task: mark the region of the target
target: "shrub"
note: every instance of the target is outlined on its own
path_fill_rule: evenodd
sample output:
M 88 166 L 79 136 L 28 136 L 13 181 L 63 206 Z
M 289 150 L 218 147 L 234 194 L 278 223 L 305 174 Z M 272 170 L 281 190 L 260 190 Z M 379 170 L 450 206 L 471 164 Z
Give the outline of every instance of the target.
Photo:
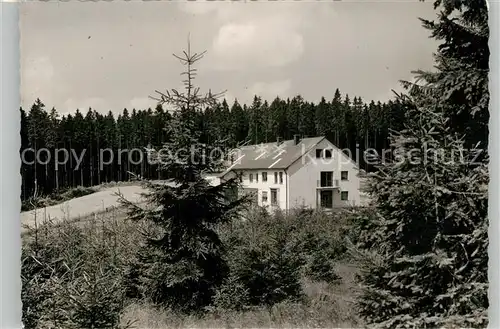
M 271 214 L 258 208 L 248 214 L 246 221 L 233 223 L 224 233 L 225 243 L 231 251 L 228 257 L 231 278 L 227 283 L 241 287 L 234 291 L 227 286 L 219 292 L 219 300 L 225 300 L 221 304 L 241 305 L 246 303 L 250 305 L 265 305 L 269 306 L 286 301 L 298 301 L 304 298 L 300 282 L 304 275 L 314 280 L 332 283 L 338 282 L 339 277 L 335 272 L 334 265 L 336 261 L 343 258 L 346 249 L 341 237 L 347 225 L 347 217 L 345 213 L 341 212 L 328 215 L 321 212 L 314 212 L 308 209 L 298 209 L 287 215 L 281 212 Z
M 228 284 L 220 293 L 219 299 L 231 300 L 236 305 L 246 304 L 250 306 L 264 305 L 269 306 L 285 300 L 299 300 L 302 296 L 300 281 L 301 258 L 294 252 L 291 236 L 292 231 L 288 221 L 279 214 L 271 215 L 257 208 L 248 214 L 246 222 L 233 222 L 230 229 L 225 230 L 223 236 L 229 253 L 227 258 L 230 269 L 230 277 L 226 283 L 239 287 L 230 298 L 228 294 Z
M 22 281 L 23 321 L 25 328 L 120 328 L 119 316 L 126 302 L 122 276 L 122 268 L 134 245 L 134 237 L 126 234 L 128 226 L 103 222 L 99 225 L 92 220 L 86 224 L 65 222 L 58 224 L 46 223 L 37 230 L 32 229 L 23 237 L 22 260 Z M 108 213 L 109 218 L 113 214 Z
M 94 193 L 98 190 L 92 187 L 88 187 L 78 186 L 79 187 L 69 189 L 65 191 L 59 192 L 54 193 L 49 195 L 40 197 L 32 198 L 23 201 L 21 207 L 21 211 L 27 211 L 39 208 L 49 207 L 70 200 L 74 198 L 80 197 Z
M 79 186 L 77 187 L 69 190 L 61 194 L 59 198 L 55 197 L 55 199 L 64 200 L 64 201 L 88 195 L 96 192 L 96 188 Z

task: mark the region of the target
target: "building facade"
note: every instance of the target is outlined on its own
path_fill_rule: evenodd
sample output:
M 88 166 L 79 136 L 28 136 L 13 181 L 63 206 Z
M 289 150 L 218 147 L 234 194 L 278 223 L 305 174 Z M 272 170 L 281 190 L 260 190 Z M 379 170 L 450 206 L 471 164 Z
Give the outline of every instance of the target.
M 243 193 L 251 193 L 254 201 L 258 205 L 272 209 L 279 208 L 284 210 L 302 206 L 313 208 L 319 208 L 330 209 L 349 206 L 362 206 L 368 203 L 367 195 L 360 190 L 364 182 L 357 164 L 347 155 L 323 137 L 308 138 L 300 139 L 296 137 L 292 140 L 282 141 L 257 145 L 244 146 L 236 150 L 230 155 L 231 159 L 227 170 L 223 173 L 208 178 L 215 182 L 232 177 L 236 174 L 240 177 Z

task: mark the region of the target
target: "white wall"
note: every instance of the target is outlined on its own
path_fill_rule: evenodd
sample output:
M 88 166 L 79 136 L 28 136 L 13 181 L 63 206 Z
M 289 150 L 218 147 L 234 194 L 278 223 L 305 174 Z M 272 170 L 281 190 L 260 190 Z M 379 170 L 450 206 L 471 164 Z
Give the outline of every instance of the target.
M 218 176 L 214 175 L 208 175 L 204 177 L 211 185 L 216 186 L 220 184 L 220 178 Z
M 333 179 L 339 181 L 339 188 L 333 190 L 333 207 L 366 205 L 368 201 L 367 196 L 360 191 L 361 178 L 358 177 L 359 170 L 355 162 L 334 146 L 325 139 L 299 159 L 286 170 L 269 169 L 247 170 L 243 171 L 243 177 L 242 188 L 255 188 L 258 192 L 258 205 L 271 207 L 271 188 L 278 188 L 278 204 L 281 209 L 293 208 L 299 206 L 303 206 L 316 208 L 317 204 L 317 182 L 320 178 L 321 171 L 333 171 Z M 316 159 L 316 149 L 332 149 L 332 159 Z M 274 184 L 274 172 L 283 172 L 283 184 L 279 184 L 279 173 L 278 176 L 278 184 Z M 267 204 L 262 204 L 262 192 L 267 190 L 268 198 Z M 341 179 L 341 171 L 348 171 L 348 181 L 342 181 Z M 348 201 L 342 201 L 341 199 L 341 191 L 348 191 Z M 262 182 L 262 172 L 267 171 L 268 178 L 267 182 Z M 253 182 L 249 183 L 249 173 L 253 173 Z M 255 178 L 258 172 L 258 183 Z M 232 175 L 228 174 L 224 178 L 228 178 Z
M 287 194 L 286 196 L 287 186 L 287 178 L 284 170 L 262 169 L 256 170 L 245 170 L 243 173 L 243 177 L 242 188 L 254 188 L 258 190 L 258 202 L 259 206 L 267 206 L 271 208 L 271 189 L 275 187 L 278 191 L 277 199 L 278 197 L 278 206 L 282 209 L 286 209 L 286 202 Z M 263 204 L 262 201 L 262 191 L 267 191 L 268 198 L 267 203 Z M 262 178 L 262 172 L 267 172 L 267 182 L 264 182 Z M 283 173 L 283 182 L 284 183 L 280 184 L 279 176 L 279 172 Z M 276 171 L 278 174 L 278 181 L 279 182 L 275 183 L 274 178 L 274 174 Z M 253 174 L 253 182 L 250 182 L 250 174 Z M 256 174 L 258 174 L 258 183 L 256 180 Z
M 288 169 L 289 179 L 289 192 L 290 208 L 302 205 L 308 207 L 316 208 L 317 204 L 317 182 L 320 178 L 321 171 L 333 171 L 333 179 L 339 181 L 339 189 L 333 189 L 333 207 L 356 205 L 361 205 L 360 189 L 360 180 L 357 176 L 359 172 L 355 163 L 340 150 L 334 147 L 325 139 L 308 152 L 304 151 L 304 155 L 298 160 Z M 332 159 L 316 159 L 316 149 L 332 149 Z M 348 171 L 348 180 L 341 182 L 341 171 Z M 348 201 L 342 201 L 340 191 L 348 191 Z

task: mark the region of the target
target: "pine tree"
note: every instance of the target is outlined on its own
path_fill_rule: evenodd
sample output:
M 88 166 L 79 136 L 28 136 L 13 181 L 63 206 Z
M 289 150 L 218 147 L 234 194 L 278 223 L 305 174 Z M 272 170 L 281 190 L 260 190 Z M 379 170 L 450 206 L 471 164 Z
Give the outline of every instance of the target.
M 288 106 L 288 112 L 287 110 L 288 115 L 289 131 L 289 137 L 294 137 L 292 136 L 301 134 L 300 130 L 301 122 L 300 113 L 304 103 L 303 99 L 300 95 L 296 95 L 298 96 L 293 97 Z
M 338 147 L 340 147 L 340 139 L 341 133 L 344 128 L 344 121 L 342 115 L 342 102 L 341 95 L 339 89 L 336 89 L 335 92 L 334 97 L 331 103 L 332 111 L 331 110 L 332 116 L 329 121 L 332 121 L 333 131 L 333 137 L 332 142 Z
M 343 104 L 344 122 L 344 142 L 345 147 L 352 150 L 355 145 L 355 129 L 354 120 L 352 111 L 351 106 L 351 102 L 348 94 L 346 94 Z
M 149 237 L 147 245 L 139 257 L 144 266 L 143 279 L 145 290 L 144 295 L 155 303 L 167 305 L 182 312 L 199 312 L 211 303 L 217 288 L 228 275 L 228 268 L 224 255 L 224 248 L 216 230 L 218 225 L 233 219 L 246 199 L 235 197 L 229 198 L 228 192 L 233 192 L 238 186 L 238 180 L 234 178 L 223 182 L 217 186 L 211 186 L 203 174 L 223 170 L 223 163 L 209 156 L 213 150 L 223 145 L 223 141 L 210 145 L 199 141 L 201 133 L 197 124 L 197 115 L 208 106 L 215 106 L 217 94 L 199 95 L 199 89 L 193 86 L 196 71 L 192 65 L 202 58 L 204 54 L 191 54 L 189 47 L 182 57 L 174 55 L 183 65 L 187 66 L 184 83 L 185 92 L 174 91 L 159 92 L 158 103 L 168 106 L 173 112 L 171 124 L 168 125 L 171 140 L 163 146 L 164 154 L 171 154 L 157 157 L 163 171 L 173 184 L 160 185 L 156 183 L 146 183 L 151 192 L 145 195 L 153 207 L 141 208 L 126 201 L 122 200 L 129 208 L 132 219 L 152 223 L 157 229 L 157 235 Z M 183 158 L 171 156 L 176 153 Z
M 249 122 L 247 117 L 247 113 L 243 109 L 237 100 L 235 100 L 232 106 L 231 111 L 231 130 L 234 137 L 235 145 L 239 142 L 245 142 L 248 134 L 249 128 Z
M 377 245 L 384 261 L 363 277 L 365 288 L 364 296 L 360 300 L 361 312 L 372 326 L 402 328 L 409 325 L 421 328 L 433 328 L 449 324 L 465 327 L 486 327 L 488 301 L 487 292 L 487 264 L 488 260 L 487 245 L 487 193 L 488 175 L 486 162 L 470 166 L 476 154 L 465 149 L 463 141 L 446 127 L 447 120 L 442 113 L 426 108 L 418 108 L 408 113 L 415 118 L 408 128 L 391 137 L 391 144 L 397 151 L 400 158 L 396 161 L 385 163 L 369 184 L 379 218 L 375 229 L 371 228 L 371 236 L 378 237 Z
M 486 13 L 484 1 L 441 1 L 434 4 L 443 8 L 439 23 L 423 22 L 426 27 L 435 29 L 434 37 L 445 40 L 437 56 L 437 72 L 423 74 L 429 84 L 411 87 L 410 92 L 411 98 L 401 98 L 388 105 L 390 111 L 405 113 L 405 128 L 391 136 L 391 145 L 398 157 L 381 165 L 377 174 L 373 175 L 369 185 L 377 215 L 370 232 L 382 261 L 370 267 L 370 271 L 363 276 L 365 291 L 360 301 L 361 312 L 372 326 L 399 328 L 411 326 L 424 328 L 444 326 L 471 327 L 486 327 L 488 320 L 488 234 L 487 208 L 488 204 L 488 156 L 483 146 L 488 133 L 484 130 L 486 125 L 488 93 L 484 75 L 489 54 L 481 46 L 488 27 L 483 24 Z M 468 117 L 466 125 L 461 124 L 457 119 Z M 477 44 L 480 49 L 471 49 L 471 44 Z
M 32 172 L 27 164 L 28 161 L 31 161 L 25 151 L 24 156 L 25 160 L 21 164 L 21 174 L 22 182 L 21 197 L 23 201 L 29 198 L 30 192 L 31 184 L 29 184 L 32 178 L 31 172 Z M 23 151 L 27 149 L 29 146 L 28 121 L 28 117 L 25 111 L 20 107 L 20 119 L 21 123 L 20 128 L 21 144 L 20 155 L 23 156 Z
M 222 130 L 221 128 L 222 134 L 223 135 L 217 137 L 215 140 L 222 139 L 222 136 L 226 136 L 224 137 L 227 138 L 227 142 L 229 145 L 234 143 L 233 142 L 232 137 L 230 133 L 230 111 L 229 106 L 225 99 L 224 98 L 221 104 L 221 121 Z
M 46 144 L 52 155 L 54 155 L 54 151 L 58 146 L 60 138 L 59 133 L 59 121 L 58 114 L 55 108 L 52 108 L 48 119 L 48 126 L 46 136 L 47 139 Z M 54 162 L 52 161 L 46 165 L 46 174 L 48 177 L 48 185 L 50 193 L 54 188 L 59 191 L 59 168 L 56 167 Z M 52 169 L 49 175 L 49 165 L 54 168 Z
M 87 147 L 87 135 L 85 129 L 85 120 L 81 112 L 77 108 L 77 110 L 73 118 L 73 123 L 72 127 L 74 135 L 74 139 L 71 141 L 72 143 L 70 147 L 74 148 L 77 154 L 81 154 Z M 85 159 L 83 160 L 78 169 L 79 178 L 75 178 L 75 183 L 77 182 L 78 185 L 84 185 L 84 179 Z M 88 153 L 87 155 L 85 151 L 85 157 L 88 158 Z
M 265 139 L 263 128 L 264 126 L 264 122 L 261 109 L 262 105 L 262 100 L 259 96 L 254 96 L 253 102 L 249 109 L 248 108 L 250 121 L 249 124 L 248 139 L 250 139 L 252 144 L 257 144 L 263 142 Z
M 320 136 L 324 136 L 328 134 L 332 131 L 331 126 L 331 109 L 330 104 L 327 103 L 324 97 L 322 97 L 319 103 L 316 107 L 316 112 L 315 116 L 316 122 L 316 134 Z
M 479 141 L 482 148 L 487 149 L 488 142 L 489 102 L 488 77 L 489 69 L 489 45 L 488 9 L 486 0 L 437 0 L 433 2 L 435 8 L 441 8 L 437 22 L 421 19 L 425 28 L 431 31 L 431 36 L 441 42 L 435 56 L 437 72 L 416 71 L 418 84 L 414 83 L 402 82 L 415 95 L 424 93 L 430 97 L 424 99 L 439 99 L 439 109 L 445 112 L 450 119 L 448 123 L 453 132 L 465 135 L 467 145 L 473 146 Z
M 34 196 L 39 196 L 46 192 L 45 180 L 41 172 L 39 163 L 45 160 L 39 151 L 41 149 L 45 147 L 45 143 L 47 130 L 47 114 L 45 110 L 45 106 L 40 99 L 37 99 L 31 108 L 28 117 L 28 132 L 30 144 L 34 151 L 35 156 L 33 165 L 34 171 L 33 176 Z
M 302 136 L 306 137 L 310 137 L 316 135 L 315 122 L 315 107 L 313 103 L 308 102 L 304 102 L 300 112 L 299 121 L 299 131 Z

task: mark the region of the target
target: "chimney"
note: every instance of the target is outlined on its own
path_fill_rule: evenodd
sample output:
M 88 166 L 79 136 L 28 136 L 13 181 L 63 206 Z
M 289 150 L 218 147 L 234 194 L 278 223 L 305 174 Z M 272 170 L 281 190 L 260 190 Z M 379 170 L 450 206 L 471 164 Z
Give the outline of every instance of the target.
M 300 135 L 296 135 L 298 134 L 294 135 L 294 145 L 298 145 L 300 142 Z

